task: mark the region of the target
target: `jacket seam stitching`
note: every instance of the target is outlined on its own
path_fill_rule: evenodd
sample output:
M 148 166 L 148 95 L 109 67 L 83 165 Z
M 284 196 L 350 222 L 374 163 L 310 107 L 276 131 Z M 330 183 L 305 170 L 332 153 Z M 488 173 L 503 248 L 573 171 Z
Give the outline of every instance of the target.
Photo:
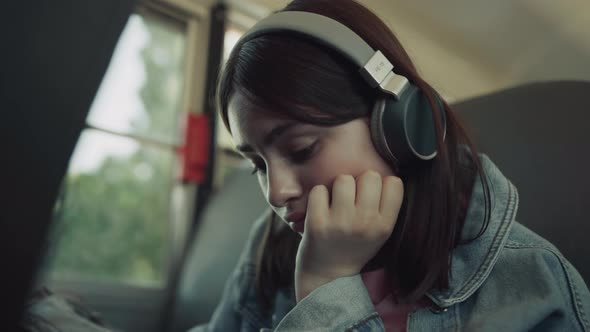
M 458 304 L 456 305 L 455 305 L 453 310 L 454 314 L 455 324 L 455 331 L 461 331 L 462 327 L 461 325 L 460 314 L 460 309 L 461 309 Z
M 490 271 L 489 267 L 496 261 L 503 241 L 506 237 L 505 236 L 510 228 L 511 224 L 509 218 L 513 219 L 515 209 L 517 202 L 517 198 L 513 195 L 514 190 L 510 182 L 508 186 L 509 190 L 509 202 L 502 218 L 502 223 L 494 237 L 493 245 L 489 252 L 495 254 L 488 254 L 485 259 L 480 268 L 455 296 L 456 300 L 449 304 L 460 302 L 465 299 L 463 297 L 473 289 L 473 285 L 483 282 L 485 275 L 488 275 Z
M 524 249 L 522 248 L 531 249 L 540 249 L 548 251 L 557 257 L 559 261 L 561 266 L 564 270 L 568 283 L 571 287 L 572 295 L 576 314 L 578 317 L 582 325 L 583 331 L 588 332 L 588 328 L 590 327 L 590 322 L 587 317 L 585 312 L 583 306 L 578 290 L 575 283 L 571 277 L 571 273 L 570 269 L 566 263 L 565 257 L 559 252 L 550 247 L 538 245 L 523 244 L 512 242 L 505 246 L 506 248 L 515 249 Z
M 587 332 L 587 329 L 590 325 L 590 323 L 587 318 L 583 306 L 578 290 L 575 283 L 571 278 L 570 270 L 568 266 L 562 262 L 562 266 L 563 266 L 566 272 L 567 278 L 571 286 L 575 301 L 574 301 L 577 313 L 582 323 L 583 330 Z
M 379 315 L 376 311 L 375 313 L 373 313 L 367 317 L 358 322 L 351 326 L 345 329 L 346 332 L 353 331 L 357 328 L 364 324 L 365 324 L 370 321 L 381 317 Z

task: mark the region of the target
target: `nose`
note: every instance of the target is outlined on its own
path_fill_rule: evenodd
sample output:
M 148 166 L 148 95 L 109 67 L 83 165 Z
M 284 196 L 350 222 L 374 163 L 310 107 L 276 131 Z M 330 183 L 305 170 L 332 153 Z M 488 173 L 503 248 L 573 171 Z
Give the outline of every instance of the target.
M 285 205 L 289 202 L 296 199 L 302 195 L 302 187 L 297 174 L 293 168 L 286 165 L 279 164 L 273 167 L 269 166 L 268 165 L 266 181 L 266 198 L 270 205 L 277 208 L 286 206 Z

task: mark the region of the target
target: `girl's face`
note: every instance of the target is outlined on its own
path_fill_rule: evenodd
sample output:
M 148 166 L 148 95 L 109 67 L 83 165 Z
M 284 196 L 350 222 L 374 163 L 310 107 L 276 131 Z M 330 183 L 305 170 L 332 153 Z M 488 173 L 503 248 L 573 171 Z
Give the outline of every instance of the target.
M 291 226 L 295 231 L 301 231 L 306 210 L 308 193 L 315 185 L 324 185 L 331 192 L 333 182 L 338 175 L 347 174 L 357 177 L 368 170 L 375 170 L 383 176 L 394 175 L 393 170 L 377 152 L 372 143 L 367 119 L 357 119 L 341 125 L 330 127 L 324 127 L 296 121 L 276 113 L 272 113 L 249 104 L 240 93 L 235 93 L 229 104 L 228 113 L 229 123 L 233 138 L 238 150 L 251 161 L 256 171 L 259 183 L 266 199 L 276 214 L 287 222 L 292 221 Z

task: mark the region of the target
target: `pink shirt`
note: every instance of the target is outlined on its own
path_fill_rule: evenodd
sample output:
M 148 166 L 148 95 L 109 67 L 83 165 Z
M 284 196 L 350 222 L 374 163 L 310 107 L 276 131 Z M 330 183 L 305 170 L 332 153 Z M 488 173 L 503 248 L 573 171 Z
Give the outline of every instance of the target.
M 408 315 L 412 312 L 419 308 L 427 306 L 427 300 L 422 300 L 417 303 L 409 304 L 403 304 L 397 303 L 395 296 L 395 292 L 386 278 L 384 268 L 372 271 L 362 273 L 362 277 L 363 281 L 377 312 L 382 319 L 385 326 L 386 331 L 391 332 L 399 332 L 406 331 L 406 326 Z

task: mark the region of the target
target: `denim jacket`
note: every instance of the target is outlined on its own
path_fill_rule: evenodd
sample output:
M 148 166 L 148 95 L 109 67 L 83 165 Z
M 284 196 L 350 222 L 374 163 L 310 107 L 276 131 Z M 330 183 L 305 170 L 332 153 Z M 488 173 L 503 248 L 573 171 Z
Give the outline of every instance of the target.
M 515 221 L 518 202 L 517 190 L 513 185 L 486 156 L 480 158 L 489 181 L 492 207 L 490 221 L 486 232 L 474 241 L 456 247 L 452 253 L 450 288 L 442 291 L 432 290 L 425 294 L 435 305 L 415 310 L 407 317 L 407 331 L 581 331 L 590 332 L 590 292 L 578 272 L 552 244 Z M 294 300 L 292 290 L 279 291 L 276 296 L 273 314 L 263 315 L 257 304 L 254 284 L 255 274 L 255 255 L 266 217 L 262 217 L 253 227 L 247 247 L 236 269 L 226 284 L 222 299 L 208 324 L 195 327 L 189 332 L 223 331 L 384 331 L 383 322 L 375 310 L 360 275 L 340 278 L 319 287 L 298 303 Z M 484 197 L 481 182 L 476 181 L 462 234 L 463 238 L 472 238 L 479 231 L 484 214 Z

